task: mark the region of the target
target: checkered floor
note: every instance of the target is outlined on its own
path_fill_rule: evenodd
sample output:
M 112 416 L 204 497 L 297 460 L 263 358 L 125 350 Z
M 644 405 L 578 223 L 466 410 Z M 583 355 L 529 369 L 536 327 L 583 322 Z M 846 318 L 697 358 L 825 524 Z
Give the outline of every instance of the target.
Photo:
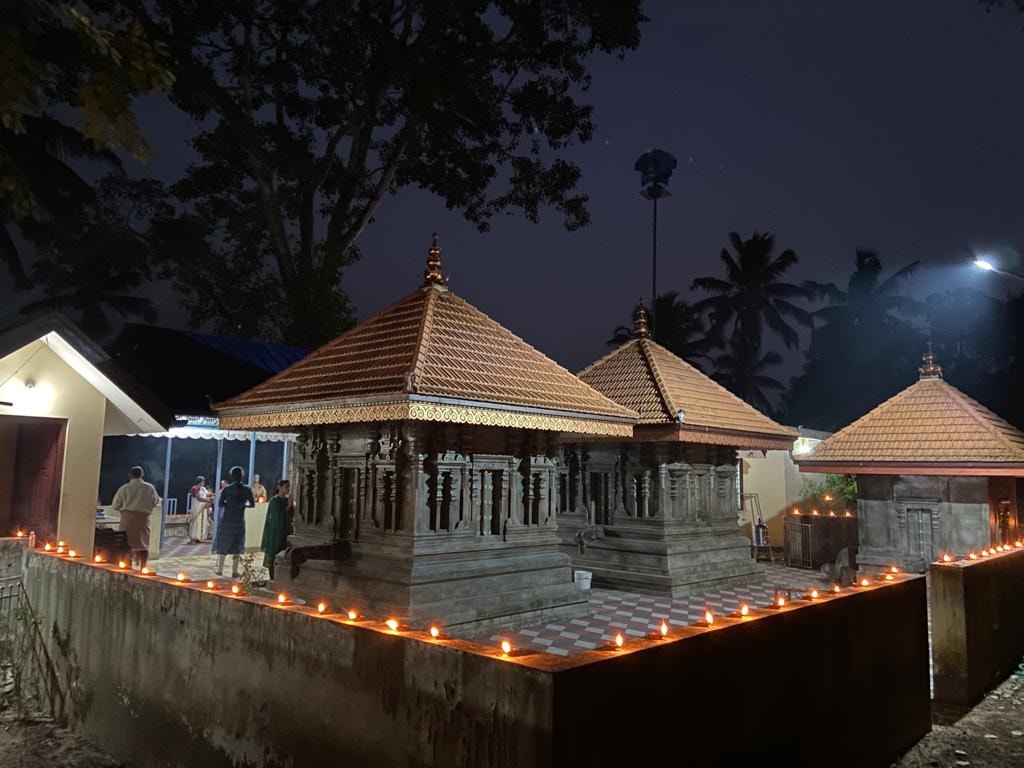
M 177 551 L 184 553 L 166 555 L 150 563 L 158 575 L 172 578 L 181 572 L 185 573 L 194 581 L 217 578 L 216 571 L 217 556 L 210 553 L 210 544 L 192 545 L 191 549 L 182 548 Z M 254 564 L 257 568 L 257 580 L 266 580 L 270 577 L 263 565 L 263 552 L 253 552 Z M 225 557 L 224 577 L 230 577 L 232 564 L 231 556 Z
M 591 615 L 561 623 L 552 623 L 491 636 L 491 642 L 498 643 L 507 638 L 516 648 L 546 652 L 563 656 L 600 647 L 614 639 L 615 634 L 621 632 L 624 637 L 642 637 L 658 631 L 663 620 L 672 628 L 690 625 L 703 619 L 707 610 L 716 615 L 724 615 L 737 611 L 744 602 L 751 607 L 765 607 L 773 603 L 777 596 L 796 597 L 813 589 L 831 585 L 818 572 L 768 565 L 764 581 L 760 584 L 726 588 L 678 599 L 596 588 L 592 590 L 590 603 Z

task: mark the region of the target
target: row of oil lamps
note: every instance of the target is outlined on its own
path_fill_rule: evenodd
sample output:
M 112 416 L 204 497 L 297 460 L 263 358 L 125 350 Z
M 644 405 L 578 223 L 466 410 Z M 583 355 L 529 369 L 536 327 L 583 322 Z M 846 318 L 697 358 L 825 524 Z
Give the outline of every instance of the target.
M 972 560 L 1004 554 L 1015 550 L 1024 548 L 1024 540 L 1017 540 L 1012 546 L 1008 544 L 982 549 L 980 553 L 972 552 L 966 554 L 961 557 L 951 553 L 944 553 L 938 562 L 945 564 L 961 561 Z
M 61 540 L 55 546 L 47 541 L 42 550 L 71 558 L 79 558 L 81 554 Z M 743 604 L 731 617 L 743 620 L 752 619 L 748 604 Z M 696 622 L 696 626 L 710 627 L 715 624 L 715 616 L 709 608 L 701 621 Z M 618 631 L 609 646 L 622 651 L 626 641 L 622 633 Z M 187 573 L 179 571 L 171 582 L 178 585 L 190 584 L 191 580 Z M 892 566 L 877 578 L 892 582 L 899 570 L 896 566 Z M 398 633 L 402 628 L 398 620 L 389 617 L 383 624 L 392 632 Z M 507 658 L 514 650 L 509 640 L 503 639 L 499 645 L 503 657 Z M 657 633 L 652 633 L 652 637 L 668 638 L 669 625 L 663 619 Z M 344 613 L 349 622 L 355 622 L 363 618 L 355 608 L 350 608 Z M 204 587 L 211 592 L 218 592 L 224 584 L 215 580 L 207 580 Z M 333 614 L 326 602 L 321 601 L 316 606 L 317 615 Z M 435 624 L 427 629 L 432 639 L 442 638 L 442 629 Z M 770 608 L 784 608 L 788 598 L 780 595 L 775 598 Z M 229 591 L 232 596 L 241 596 L 245 592 L 239 584 L 231 584 Z M 285 593 L 278 593 L 276 603 L 282 606 L 288 605 L 292 602 Z M 119 560 L 114 564 L 118 570 L 130 571 L 130 562 Z M 814 601 L 821 597 L 819 590 L 813 589 L 805 594 L 805 598 Z M 143 577 L 155 575 L 155 571 L 144 566 L 139 572 Z M 870 587 L 871 581 L 863 577 L 856 586 L 862 588 Z M 103 565 L 107 562 L 97 553 L 92 560 L 96 565 Z M 842 593 L 841 587 L 837 584 L 830 589 L 832 594 Z M 994 548 L 991 554 L 997 554 Z M 1024 546 L 1018 541 L 1017 546 Z M 971 557 L 976 557 L 972 552 Z

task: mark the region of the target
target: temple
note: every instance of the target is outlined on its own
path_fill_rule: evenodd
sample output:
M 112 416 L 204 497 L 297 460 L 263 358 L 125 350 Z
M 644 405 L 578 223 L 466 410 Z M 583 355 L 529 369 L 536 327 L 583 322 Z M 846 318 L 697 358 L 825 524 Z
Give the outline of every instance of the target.
M 279 556 L 278 581 L 296 595 L 327 595 L 340 604 L 389 612 L 400 621 L 421 624 L 436 621 L 465 633 L 521 623 L 559 619 L 587 611 L 587 595 L 572 582 L 569 557 L 558 548 L 557 523 L 568 485 L 559 439 L 562 434 L 629 438 L 638 414 L 596 391 L 448 289 L 435 236 L 421 287 L 263 383 L 216 407 L 224 429 L 285 429 L 300 432 L 291 473 L 298 514 L 287 558 Z
M 1024 433 L 944 381 L 930 347 L 919 369 L 919 380 L 797 459 L 802 472 L 855 474 L 857 479 L 859 531 L 859 561 L 868 564 L 902 563 L 905 568 L 921 570 L 945 553 L 961 554 L 1015 541 L 1024 531 Z
M 595 584 L 632 591 L 662 593 L 678 598 L 696 591 L 759 579 L 759 567 L 750 554 L 750 541 L 739 527 L 738 449 L 791 449 L 796 435 L 767 417 L 650 338 L 648 313 L 642 302 L 635 312 L 633 338 L 580 372 L 578 377 L 613 400 L 640 414 L 631 439 L 601 436 L 575 442 L 565 450 L 570 485 L 558 527 L 564 550 L 572 557 L 573 566 L 591 571 Z

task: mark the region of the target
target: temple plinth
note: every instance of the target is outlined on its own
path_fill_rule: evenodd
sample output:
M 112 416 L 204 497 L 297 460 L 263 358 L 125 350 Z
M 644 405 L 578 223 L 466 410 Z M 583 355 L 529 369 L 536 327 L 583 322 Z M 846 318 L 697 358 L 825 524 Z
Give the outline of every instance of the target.
M 760 579 L 760 568 L 750 555 L 750 541 L 738 525 L 739 501 L 737 449 L 791 449 L 795 435 L 744 402 L 650 338 L 647 311 L 641 303 L 634 315 L 634 337 L 578 374 L 580 378 L 615 401 L 640 413 L 632 439 L 605 438 L 579 439 L 566 449 L 567 479 L 566 510 L 559 518 L 559 536 L 575 567 L 592 571 L 595 585 L 681 597 L 696 591 Z
M 414 625 L 434 622 L 471 632 L 572 616 L 586 611 L 586 596 L 572 582 L 568 556 L 558 548 L 557 521 L 564 508 L 558 491 L 564 474 L 558 438 L 563 433 L 629 438 L 637 414 L 602 395 L 447 289 L 435 238 L 421 287 L 258 387 L 217 406 L 222 424 L 230 428 L 299 430 L 300 438 L 291 473 L 298 515 L 290 550 L 278 558 L 277 579 L 294 595 L 328 596 L 334 604 L 352 605 L 369 614 L 391 616 Z

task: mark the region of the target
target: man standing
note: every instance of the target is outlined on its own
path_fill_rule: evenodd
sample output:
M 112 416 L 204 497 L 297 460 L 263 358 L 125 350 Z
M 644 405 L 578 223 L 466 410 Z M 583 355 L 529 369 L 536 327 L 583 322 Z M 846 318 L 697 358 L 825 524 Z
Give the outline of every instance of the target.
M 260 481 L 260 476 L 258 473 L 254 473 L 252 477 L 252 483 L 251 488 L 252 494 L 256 503 L 259 503 L 267 501 L 267 491 Z
M 119 530 L 126 532 L 128 544 L 132 551 L 132 560 L 138 562 L 140 568 L 145 567 L 148 560 L 148 549 L 150 537 L 150 516 L 154 508 L 160 504 L 161 500 L 154 486 L 143 480 L 144 473 L 141 467 L 135 466 L 130 469 L 130 480 L 118 489 L 113 500 L 112 509 L 120 513 Z

